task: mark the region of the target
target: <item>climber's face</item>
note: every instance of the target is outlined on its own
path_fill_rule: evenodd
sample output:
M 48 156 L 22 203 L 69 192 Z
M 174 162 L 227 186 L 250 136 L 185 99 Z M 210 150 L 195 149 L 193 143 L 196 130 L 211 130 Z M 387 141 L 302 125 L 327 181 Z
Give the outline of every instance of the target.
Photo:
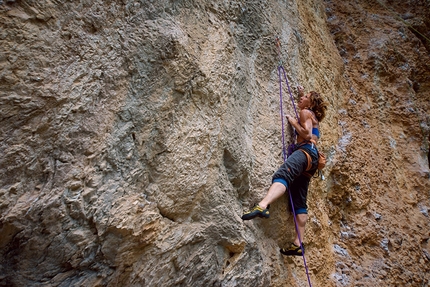
M 310 96 L 311 98 L 311 93 L 307 93 L 309 94 L 304 95 L 301 97 L 299 102 L 298 103 L 298 107 L 301 109 L 309 108 L 311 105 L 311 101 Z

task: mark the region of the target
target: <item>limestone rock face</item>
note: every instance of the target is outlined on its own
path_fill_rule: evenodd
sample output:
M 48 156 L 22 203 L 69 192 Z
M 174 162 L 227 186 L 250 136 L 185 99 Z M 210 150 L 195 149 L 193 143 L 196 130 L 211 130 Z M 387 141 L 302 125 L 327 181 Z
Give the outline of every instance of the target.
M 338 147 L 343 146 L 344 158 L 338 157 L 329 177 L 327 209 L 329 218 L 336 223 L 332 228 L 335 240 L 336 270 L 335 277 L 341 286 L 428 286 L 430 282 L 429 210 L 430 206 L 429 148 L 430 98 L 430 3 L 423 1 L 367 1 L 347 2 L 327 1 L 327 22 L 345 65 L 345 78 L 349 89 L 346 93 L 343 107 L 339 112 L 339 124 L 342 130 Z
M 291 89 L 298 84 L 321 93 L 329 105 L 327 116 L 321 124 L 322 137 L 319 146 L 329 156 L 324 181 L 313 179 L 308 196 L 309 216 L 305 237 L 307 265 L 312 286 L 426 286 L 430 284 L 429 202 L 430 194 L 428 152 L 430 96 L 430 8 L 428 2 L 415 0 L 400 4 L 380 1 L 332 1 L 310 0 L 284 1 L 57 1 L 0 1 L 0 229 L 0 286 L 306 286 L 307 278 L 302 258 L 283 258 L 278 249 L 290 241 L 294 233 L 293 218 L 287 210 L 287 196 L 271 205 L 271 219 L 243 222 L 239 216 L 266 194 L 273 173 L 282 163 L 282 149 L 278 70 L 279 62 L 286 68 Z M 284 113 L 294 114 L 285 81 L 283 87 Z M 276 36 L 281 40 L 280 58 L 275 45 Z M 292 140 L 290 128 L 286 126 L 286 143 Z

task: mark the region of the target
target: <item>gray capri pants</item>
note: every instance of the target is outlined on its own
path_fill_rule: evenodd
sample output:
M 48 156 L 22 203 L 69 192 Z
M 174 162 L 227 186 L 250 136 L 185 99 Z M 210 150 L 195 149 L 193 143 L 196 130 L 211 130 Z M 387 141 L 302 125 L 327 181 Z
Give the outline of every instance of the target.
M 317 170 L 318 160 L 318 152 L 316 146 L 311 143 L 305 143 L 300 145 L 296 146 L 295 150 L 274 174 L 272 178 L 272 183 L 279 182 L 286 186 L 287 190 L 291 193 L 295 214 L 307 214 L 307 194 L 310 180 Z M 309 163 L 308 159 L 304 152 L 299 149 L 305 150 L 311 156 L 311 162 Z M 310 163 L 311 169 L 306 171 L 306 170 Z M 291 204 L 289 200 L 290 210 L 291 208 Z M 306 174 L 304 174 L 305 170 Z

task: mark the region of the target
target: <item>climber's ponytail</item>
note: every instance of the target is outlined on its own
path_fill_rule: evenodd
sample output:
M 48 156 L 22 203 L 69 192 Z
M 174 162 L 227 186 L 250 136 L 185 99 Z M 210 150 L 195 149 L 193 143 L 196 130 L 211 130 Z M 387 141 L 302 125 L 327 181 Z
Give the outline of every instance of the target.
M 310 109 L 314 112 L 316 117 L 318 121 L 322 121 L 325 116 L 326 108 L 327 110 L 327 105 L 322 98 L 319 93 L 315 92 L 316 91 L 311 91 L 310 94 L 311 94 L 310 98 L 311 102 L 311 106 Z

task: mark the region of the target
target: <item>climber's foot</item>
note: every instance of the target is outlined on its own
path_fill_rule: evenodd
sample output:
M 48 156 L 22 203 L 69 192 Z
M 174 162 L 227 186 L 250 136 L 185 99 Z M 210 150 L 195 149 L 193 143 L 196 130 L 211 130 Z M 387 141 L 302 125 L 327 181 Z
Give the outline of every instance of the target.
M 250 211 L 244 214 L 243 213 L 242 219 L 245 220 L 250 220 L 258 216 L 259 217 L 268 218 L 270 217 L 269 210 L 269 206 L 265 209 L 264 209 L 258 205 L 255 205 Z

